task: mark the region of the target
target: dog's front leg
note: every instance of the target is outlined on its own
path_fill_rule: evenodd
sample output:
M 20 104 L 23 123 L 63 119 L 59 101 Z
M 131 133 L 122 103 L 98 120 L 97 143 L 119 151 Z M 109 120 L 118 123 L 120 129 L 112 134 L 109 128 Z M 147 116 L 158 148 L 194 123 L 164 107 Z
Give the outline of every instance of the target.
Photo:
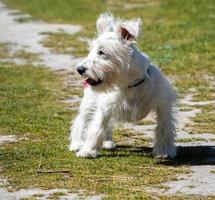
M 96 157 L 99 155 L 99 151 L 102 145 L 105 138 L 105 131 L 106 131 L 108 127 L 108 123 L 109 117 L 107 114 L 102 111 L 102 109 L 97 109 L 93 120 L 89 126 L 87 132 L 87 137 L 81 150 L 76 153 L 77 157 Z
M 113 142 L 112 133 L 112 126 L 111 126 L 112 124 L 110 123 L 106 131 L 105 137 L 102 147 L 104 149 L 115 149 L 116 147 L 115 143 Z
M 76 118 L 73 123 L 73 125 L 71 129 L 71 136 L 70 134 L 71 143 L 69 147 L 69 150 L 73 151 L 77 151 L 80 150 L 83 145 L 84 141 L 83 135 L 85 127 L 87 115 L 84 111 L 80 112 Z
M 85 135 L 89 125 L 91 122 L 92 114 L 96 109 L 96 102 L 93 95 L 92 95 L 91 91 L 87 90 L 85 90 L 85 93 L 83 98 L 81 104 L 78 116 L 76 118 L 73 123 L 73 125 L 71 128 L 71 132 L 70 137 L 71 143 L 69 147 L 69 150 L 73 151 L 77 151 L 81 149 L 84 143 L 84 141 L 86 137 Z

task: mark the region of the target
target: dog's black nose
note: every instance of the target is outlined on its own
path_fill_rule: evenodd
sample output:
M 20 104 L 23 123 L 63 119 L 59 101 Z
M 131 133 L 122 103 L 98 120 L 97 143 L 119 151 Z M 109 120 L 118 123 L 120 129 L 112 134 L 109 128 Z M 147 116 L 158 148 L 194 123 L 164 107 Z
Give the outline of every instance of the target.
M 81 66 L 77 68 L 78 73 L 81 75 L 83 75 L 86 70 L 86 67 L 82 66 Z

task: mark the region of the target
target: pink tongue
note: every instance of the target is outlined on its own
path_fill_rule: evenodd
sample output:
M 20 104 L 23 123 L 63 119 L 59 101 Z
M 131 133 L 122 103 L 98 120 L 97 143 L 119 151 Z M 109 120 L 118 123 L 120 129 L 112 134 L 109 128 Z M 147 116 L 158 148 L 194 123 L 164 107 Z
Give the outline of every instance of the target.
M 87 88 L 89 85 L 90 84 L 86 82 L 88 81 L 84 80 L 83 85 L 84 88 Z

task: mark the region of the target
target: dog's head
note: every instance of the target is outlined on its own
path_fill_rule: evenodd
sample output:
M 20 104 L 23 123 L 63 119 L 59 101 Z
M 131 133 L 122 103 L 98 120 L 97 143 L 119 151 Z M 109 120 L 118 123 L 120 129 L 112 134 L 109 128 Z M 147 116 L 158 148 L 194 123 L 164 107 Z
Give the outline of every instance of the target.
M 84 77 L 86 83 L 90 85 L 94 89 L 103 90 L 111 88 L 115 85 L 116 86 L 122 86 L 128 83 L 128 74 L 131 71 L 130 66 L 130 60 L 133 50 L 132 45 L 136 43 L 141 31 L 141 25 L 142 23 L 140 19 L 126 20 L 119 19 L 115 18 L 111 13 L 103 13 L 98 19 L 96 23 L 97 29 L 97 38 L 92 41 L 90 47 L 90 51 L 86 59 L 82 62 L 78 64 L 77 69 L 78 73 Z

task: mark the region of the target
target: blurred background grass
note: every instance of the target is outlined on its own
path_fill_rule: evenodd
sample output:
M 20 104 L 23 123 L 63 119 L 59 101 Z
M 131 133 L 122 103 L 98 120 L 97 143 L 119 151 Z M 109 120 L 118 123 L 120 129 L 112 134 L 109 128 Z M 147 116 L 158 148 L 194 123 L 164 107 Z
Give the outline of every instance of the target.
M 178 76 L 178 72 L 185 71 L 193 73 L 197 67 L 201 71 L 205 70 L 210 73 L 214 73 L 213 65 L 214 57 L 213 53 L 215 45 L 214 35 L 215 25 L 215 1 L 211 0 L 182 0 L 178 1 L 174 0 L 155 0 L 151 1 L 145 0 L 133 0 L 128 1 L 122 0 L 117 1 L 107 0 L 44 0 L 4 0 L 7 4 L 24 12 L 29 13 L 35 18 L 44 20 L 50 22 L 81 24 L 84 28 L 82 32 L 77 36 L 92 37 L 95 35 L 95 22 L 100 13 L 109 10 L 119 16 L 127 18 L 131 18 L 140 16 L 143 20 L 144 24 L 144 36 L 140 41 L 140 47 L 150 55 L 159 64 L 163 65 L 172 72 L 176 70 Z

